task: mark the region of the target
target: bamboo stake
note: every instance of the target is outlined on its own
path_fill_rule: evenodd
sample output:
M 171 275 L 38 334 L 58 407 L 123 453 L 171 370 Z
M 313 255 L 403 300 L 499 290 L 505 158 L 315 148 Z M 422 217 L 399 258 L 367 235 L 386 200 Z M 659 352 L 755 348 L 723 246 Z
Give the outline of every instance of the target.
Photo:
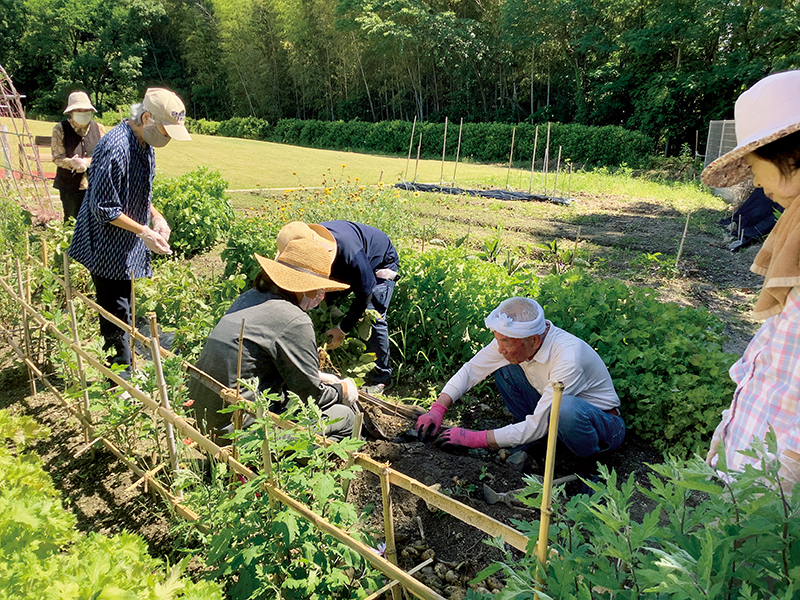
M 528 193 L 530 194 L 532 190 L 532 184 L 535 166 L 536 153 L 537 149 L 538 139 L 539 127 L 537 124 L 535 131 L 535 138 L 534 142 L 533 153 L 531 163 L 531 174 L 530 176 Z
M 237 367 L 236 389 L 235 387 L 236 396 L 240 397 L 240 384 L 243 347 L 243 340 L 245 324 L 245 319 L 243 318 L 241 322 L 240 331 L 238 342 Z M 233 414 L 234 428 L 236 431 L 241 430 L 243 418 L 241 410 L 237 409 Z M 236 455 L 236 450 L 234 446 L 234 455 Z
M 512 127 L 512 136 L 510 152 L 508 167 L 507 172 L 507 177 L 505 187 L 508 188 L 509 186 L 510 173 L 512 165 L 515 141 L 515 135 L 516 127 Z
M 452 187 L 455 187 L 456 181 L 456 176 L 457 168 L 460 156 L 460 151 L 462 138 L 463 122 L 463 116 L 460 121 L 457 149 L 456 157 L 454 167 L 453 179 L 452 183 Z
M 447 134 L 448 123 L 448 119 L 446 116 L 444 126 L 443 145 L 441 166 L 440 175 L 440 185 L 444 184 L 443 183 L 443 173 L 445 161 L 446 150 Z
M 87 420 L 91 424 L 90 404 L 90 400 L 88 392 L 86 375 L 82 357 L 80 353 L 76 352 L 76 361 L 79 379 L 82 391 L 82 400 L 80 405 Z M 68 299 L 67 302 L 73 336 L 73 340 L 76 346 L 81 347 L 73 299 Z M 89 436 L 88 431 L 84 428 L 84 439 L 85 443 L 89 443 Z
M 147 316 L 150 324 L 152 355 L 153 364 L 161 402 L 161 405 L 166 409 L 170 408 L 169 404 L 166 380 L 164 376 L 161 358 L 156 316 L 155 312 L 149 312 Z M 178 467 L 178 454 L 173 427 L 171 423 L 165 422 L 166 436 L 166 440 L 170 464 L 174 474 Z M 178 498 L 182 495 L 178 493 Z
M 404 181 L 407 181 L 407 177 L 413 145 L 413 141 L 415 136 L 415 127 L 417 118 L 415 114 L 413 121 L 408 153 L 406 166 L 404 178 Z
M 62 281 L 57 278 L 56 279 L 61 282 L 63 287 L 65 291 L 65 297 L 68 302 L 72 299 L 72 292 L 70 274 L 70 260 L 68 255 L 65 251 L 63 254 L 64 280 Z
M 49 263 L 48 246 L 46 238 L 42 238 L 42 264 L 45 269 L 49 269 Z
M 420 159 L 421 150 L 422 136 L 422 132 L 420 132 L 415 165 L 415 170 L 413 182 L 416 183 L 417 179 L 418 168 Z
M 568 199 L 571 195 L 571 183 L 573 171 L 573 164 L 571 163 L 570 162 L 569 169 L 568 191 L 567 197 Z
M 546 566 L 552 498 L 552 489 L 555 459 L 556 443 L 558 435 L 558 425 L 560 406 L 565 385 L 561 381 L 553 383 L 553 397 L 551 406 L 547 445 L 540 520 L 537 557 L 541 570 L 536 579 L 540 585 L 544 582 L 544 575 L 546 571 Z
M 130 273 L 131 277 L 131 292 L 130 296 L 131 300 L 131 322 L 126 326 L 130 327 L 130 336 L 129 340 L 131 355 L 131 361 L 130 366 L 131 372 L 136 371 L 136 358 L 135 343 L 136 337 L 134 332 L 136 331 L 135 323 L 136 319 L 135 300 L 135 279 L 133 270 L 131 269 Z M 151 329 L 151 335 L 153 333 Z
M 363 600 L 377 600 L 382 597 L 384 593 L 398 585 L 399 581 L 395 580 L 388 583 Z M 418 572 L 433 562 L 435 558 L 429 558 L 406 572 L 410 575 L 412 575 Z
M 351 437 L 353 439 L 360 439 L 364 416 L 362 412 L 358 411 L 355 416 L 355 420 Z M 342 487 L 345 500 L 346 502 L 349 492 L 349 490 L 352 479 L 347 478 L 342 481 Z M 346 470 L 352 467 L 355 462 L 355 455 L 350 454 L 344 468 Z
M 397 553 L 394 534 L 393 511 L 389 478 L 388 464 L 380 472 L 381 489 L 383 504 L 383 512 L 385 539 L 386 548 L 385 552 L 386 558 L 392 564 L 397 564 Z M 393 600 L 401 600 L 401 590 L 395 586 L 392 590 L 392 596 Z
M 26 308 L 23 306 L 21 315 L 22 317 L 25 353 L 28 359 L 32 359 L 30 332 Z M 27 297 L 26 289 L 23 284 L 22 272 L 20 260 L 16 258 L 16 274 L 20 297 L 24 296 Z M 35 379 L 33 372 L 29 366 L 28 373 L 31 390 L 33 396 L 37 396 L 37 389 Z
M 676 258 L 676 264 L 675 262 L 676 269 L 678 268 L 680 259 L 681 257 L 685 239 L 687 234 L 691 212 L 687 213 L 685 225 L 679 246 L 678 252 Z
M 546 141 L 546 145 L 544 158 L 543 171 L 543 189 L 546 196 L 547 190 L 547 178 L 549 170 L 549 149 L 550 139 L 551 123 L 548 122 Z
M 562 146 L 559 146 L 559 151 L 557 161 L 557 167 L 555 172 L 553 197 L 557 197 L 557 188 L 558 178 L 560 170 L 560 166 L 562 151 Z

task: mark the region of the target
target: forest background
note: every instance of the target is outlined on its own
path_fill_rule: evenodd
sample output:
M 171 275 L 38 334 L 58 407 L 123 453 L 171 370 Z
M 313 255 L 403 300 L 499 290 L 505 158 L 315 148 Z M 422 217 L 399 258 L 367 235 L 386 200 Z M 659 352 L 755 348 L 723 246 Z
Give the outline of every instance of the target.
M 101 113 L 139 100 L 146 86 L 165 84 L 184 98 L 190 118 L 215 120 L 252 116 L 274 123 L 281 118 L 336 120 L 405 120 L 485 122 L 557 122 L 620 126 L 643 132 L 656 141 L 655 153 L 677 154 L 684 143 L 693 149 L 711 119 L 732 118 L 731 106 L 739 93 L 770 72 L 800 67 L 800 1 L 791 0 L 423 0 L 0 0 L 0 62 L 12 77 L 32 116 L 59 117 L 71 90 L 86 89 Z

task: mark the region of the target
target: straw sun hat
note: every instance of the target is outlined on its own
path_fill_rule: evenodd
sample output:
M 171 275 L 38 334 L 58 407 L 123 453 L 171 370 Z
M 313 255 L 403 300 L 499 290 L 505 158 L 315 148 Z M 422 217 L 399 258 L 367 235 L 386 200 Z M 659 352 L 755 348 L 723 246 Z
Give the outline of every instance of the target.
M 325 245 L 315 238 L 316 232 L 306 224 L 295 222 L 284 227 L 278 235 L 279 251 L 274 261 L 255 253 L 256 259 L 264 271 L 277 286 L 292 292 L 308 292 L 321 289 L 328 291 L 336 291 L 348 289 L 349 285 L 334 281 L 329 278 L 332 263 L 335 256 L 335 241 L 332 248 L 329 244 Z M 306 231 L 300 226 L 304 226 L 310 233 L 306 236 Z M 289 231 L 283 231 L 289 226 Z
M 739 96 L 735 105 L 735 127 L 737 139 L 737 145 L 733 150 L 718 158 L 706 167 L 702 174 L 702 182 L 711 187 L 728 187 L 736 184 L 751 176 L 751 169 L 743 159 L 749 153 L 778 139 L 800 130 L 800 69 L 771 75 L 763 79 Z

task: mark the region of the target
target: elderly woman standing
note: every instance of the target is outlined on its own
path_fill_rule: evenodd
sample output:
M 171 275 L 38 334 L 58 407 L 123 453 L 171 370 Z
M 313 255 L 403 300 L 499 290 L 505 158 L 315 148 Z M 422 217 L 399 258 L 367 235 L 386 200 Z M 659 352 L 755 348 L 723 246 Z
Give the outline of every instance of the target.
M 85 92 L 77 91 L 69 95 L 68 104 L 63 113 L 68 117 L 55 125 L 52 132 L 51 145 L 52 159 L 57 168 L 54 187 L 59 190 L 65 222 L 70 218 L 76 218 L 86 192 L 88 181 L 86 172 L 91 163 L 93 151 L 100 138 L 105 132 L 104 127 L 92 119 L 96 110 Z
M 747 464 L 757 465 L 758 461 L 740 453 L 749 448 L 754 437 L 763 440 L 771 427 L 776 432 L 783 487 L 789 490 L 800 480 L 800 348 L 800 200 L 800 70 L 769 75 L 738 97 L 735 108 L 735 124 L 738 144 L 736 148 L 710 164 L 702 174 L 703 183 L 716 187 L 728 187 L 752 176 L 754 185 L 763 188 L 766 195 L 786 209 L 754 260 L 751 270 L 765 277 L 763 288 L 754 308 L 754 317 L 766 320 L 749 344 L 743 356 L 731 367 L 730 374 L 737 385 L 731 405 L 723 414 L 713 438 L 707 459 L 710 465 L 717 465 L 719 452 L 724 452 L 728 470 L 741 472 Z
M 278 236 L 279 246 L 283 249 L 274 260 L 254 255 L 262 268 L 254 283 L 254 287 L 240 295 L 210 334 L 196 366 L 228 388 L 236 388 L 239 365 L 239 340 L 243 322 L 241 369 L 241 379 L 258 378 L 258 391 L 280 395 L 282 401 L 271 409 L 281 413 L 288 401 L 287 392 L 293 392 L 303 401 L 310 400 L 318 405 L 326 417 L 338 421 L 326 427 L 325 436 L 338 440 L 350 435 L 355 419 L 355 412 L 350 408 L 357 398 L 358 390 L 353 379 L 341 380 L 330 374 L 321 373 L 313 325 L 306 312 L 318 306 L 328 291 L 342 291 L 350 286 L 328 279 L 335 254 L 333 239 L 323 227 L 293 221 L 283 227 Z M 220 396 L 194 377 L 188 384 L 199 429 L 219 437 L 232 431 L 231 413 L 219 413 L 224 405 Z M 253 393 L 248 390 L 241 395 L 252 401 Z

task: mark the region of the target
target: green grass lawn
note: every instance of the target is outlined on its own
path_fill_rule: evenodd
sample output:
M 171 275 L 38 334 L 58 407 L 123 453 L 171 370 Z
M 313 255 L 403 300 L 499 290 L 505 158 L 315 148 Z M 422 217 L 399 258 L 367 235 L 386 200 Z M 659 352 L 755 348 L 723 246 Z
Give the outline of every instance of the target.
M 416 181 L 438 183 L 442 177 L 449 186 L 456 170 L 456 184 L 462 187 L 505 188 L 507 180 L 511 189 L 541 193 L 545 192 L 560 196 L 574 195 L 580 192 L 594 194 L 611 194 L 632 199 L 649 199 L 664 203 L 683 213 L 694 211 L 701 207 L 720 209 L 725 204 L 698 184 L 653 182 L 624 173 L 613 174 L 606 171 L 576 172 L 571 176 L 563 169 L 557 183 L 552 172 L 545 178 L 539 171 L 531 178 L 530 170 L 514 167 L 509 174 L 507 166 L 460 162 L 456 168 L 453 161 L 427 160 L 421 160 L 417 168 L 415 158 L 394 157 L 315 149 L 261 141 L 198 135 L 194 135 L 191 142 L 173 142 L 156 151 L 158 175 L 173 177 L 203 166 L 219 171 L 232 190 L 253 189 L 291 189 L 329 186 L 338 181 L 358 182 L 367 186 L 381 182 L 391 184 L 404 179 L 413 180 L 416 171 Z M 29 120 L 28 125 L 33 135 L 50 135 L 53 123 Z

